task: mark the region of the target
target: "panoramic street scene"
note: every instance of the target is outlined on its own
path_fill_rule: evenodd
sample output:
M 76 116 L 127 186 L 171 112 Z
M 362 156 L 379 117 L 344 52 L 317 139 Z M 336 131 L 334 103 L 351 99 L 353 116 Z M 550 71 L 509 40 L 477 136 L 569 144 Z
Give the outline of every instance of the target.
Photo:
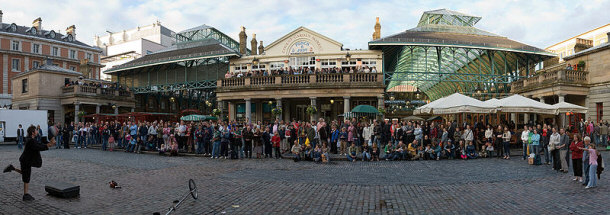
M 179 0 L 129 1 L 115 0 L 100 2 L 68 0 L 52 1 L 30 0 L 16 1 L 0 0 L 0 199 L 0 214 L 610 214 L 610 180 L 605 165 L 610 156 L 609 115 L 603 111 L 610 103 L 610 0 L 580 1 L 396 1 L 195 1 Z

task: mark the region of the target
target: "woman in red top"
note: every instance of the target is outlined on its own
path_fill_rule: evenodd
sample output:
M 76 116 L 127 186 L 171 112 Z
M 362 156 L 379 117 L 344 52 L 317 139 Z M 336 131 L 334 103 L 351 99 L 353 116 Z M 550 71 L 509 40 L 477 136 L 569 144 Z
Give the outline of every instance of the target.
M 575 178 L 574 177 L 573 181 L 579 180 L 578 181 L 582 182 L 582 164 L 583 150 L 580 148 L 583 148 L 583 142 L 582 142 L 579 134 L 574 134 L 574 140 L 570 145 L 570 147 L 569 147 L 572 152 L 572 156 L 573 170 Z
M 281 160 L 282 156 L 280 152 L 280 145 L 281 139 L 279 135 L 278 131 L 275 131 L 273 137 L 272 136 L 271 140 L 275 153 L 275 155 L 276 159 L 280 158 Z

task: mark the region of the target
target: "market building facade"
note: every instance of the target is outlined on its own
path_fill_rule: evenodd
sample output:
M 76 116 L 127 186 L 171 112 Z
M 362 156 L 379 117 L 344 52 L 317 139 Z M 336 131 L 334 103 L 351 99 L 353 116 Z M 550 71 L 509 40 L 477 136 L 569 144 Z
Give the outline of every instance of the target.
M 227 114 L 229 120 L 249 121 L 267 121 L 276 119 L 289 120 L 307 120 L 320 118 L 333 119 L 359 105 L 369 105 L 377 107 L 383 107 L 384 86 L 381 67 L 383 56 L 383 52 L 376 50 L 353 50 L 345 49 L 341 43 L 304 27 L 299 27 L 291 32 L 265 47 L 258 46 L 255 37 L 251 42 L 251 50 L 259 49 L 252 54 L 229 60 L 230 66 L 228 73 L 223 79 L 218 80 L 216 93 L 220 106 Z M 246 43 L 245 31 L 243 28 L 240 37 L 240 44 Z M 315 108 L 316 113 L 308 112 L 308 108 Z M 282 109 L 281 113 L 273 110 L 275 108 Z

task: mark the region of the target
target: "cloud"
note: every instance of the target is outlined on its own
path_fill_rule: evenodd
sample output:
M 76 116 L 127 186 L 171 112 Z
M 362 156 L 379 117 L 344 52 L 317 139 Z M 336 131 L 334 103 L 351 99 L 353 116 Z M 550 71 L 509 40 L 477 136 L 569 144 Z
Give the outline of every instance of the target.
M 233 0 L 219 1 L 171 0 L 131 1 L 107 0 L 102 4 L 98 1 L 60 0 L 61 1 L 25 0 L 14 1 L 2 0 L 0 8 L 4 13 L 3 22 L 8 23 L 14 22 L 20 25 L 30 25 L 35 18 L 42 17 L 44 29 L 65 31 L 66 27 L 75 24 L 77 28 L 77 40 L 93 45 L 93 35 L 104 35 L 106 30 L 119 31 L 153 23 L 158 19 L 165 26 L 177 32 L 189 28 L 204 24 L 213 26 L 236 39 L 240 26 L 245 26 L 250 39 L 252 33 L 257 33 L 257 39 L 269 44 L 299 26 L 304 26 L 343 43 L 345 48 L 367 48 L 367 42 L 371 39 L 375 17 L 380 16 L 383 37 L 415 27 L 422 13 L 427 10 L 446 8 L 479 16 L 483 18 L 476 27 L 522 42 L 542 48 L 608 23 L 610 15 L 607 11 L 610 6 L 610 0 L 577 1 L 531 0 L 517 0 L 505 1 L 501 0 L 449 1 L 436 2 L 432 1 L 409 1 L 399 0 L 377 1 L 333 1 L 323 0 L 301 1 L 290 0 L 286 1 L 275 0 L 263 1 Z

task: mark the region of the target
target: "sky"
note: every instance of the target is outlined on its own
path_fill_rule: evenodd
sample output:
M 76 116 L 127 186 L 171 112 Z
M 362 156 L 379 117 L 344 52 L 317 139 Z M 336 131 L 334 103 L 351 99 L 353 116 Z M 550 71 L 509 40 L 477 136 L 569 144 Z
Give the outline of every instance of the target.
M 444 8 L 482 17 L 480 21 L 475 27 L 521 42 L 541 48 L 545 48 L 551 45 L 597 27 L 610 23 L 610 0 L 471 0 L 467 1 L 451 0 L 442 1 L 420 0 L 376 0 L 363 1 L 313 0 L 305 1 L 283 0 L 222 0 L 218 1 L 200 0 L 105 0 L 101 1 L 87 0 L 0 0 L 0 8 L 3 12 L 3 22 L 29 26 L 36 17 L 41 17 L 43 29 L 64 32 L 69 25 L 76 25 L 76 40 L 92 45 L 94 35 L 104 35 L 108 31 L 115 32 L 151 24 L 158 20 L 163 25 L 176 32 L 203 24 L 212 26 L 237 40 L 240 26 L 245 26 L 249 41 L 253 33 L 257 33 L 257 40 L 263 40 L 267 45 L 298 27 L 303 26 L 343 43 L 344 48 L 359 49 L 367 49 L 367 42 L 371 40 L 376 17 L 380 17 L 382 38 L 415 27 L 419 19 L 424 11 Z

